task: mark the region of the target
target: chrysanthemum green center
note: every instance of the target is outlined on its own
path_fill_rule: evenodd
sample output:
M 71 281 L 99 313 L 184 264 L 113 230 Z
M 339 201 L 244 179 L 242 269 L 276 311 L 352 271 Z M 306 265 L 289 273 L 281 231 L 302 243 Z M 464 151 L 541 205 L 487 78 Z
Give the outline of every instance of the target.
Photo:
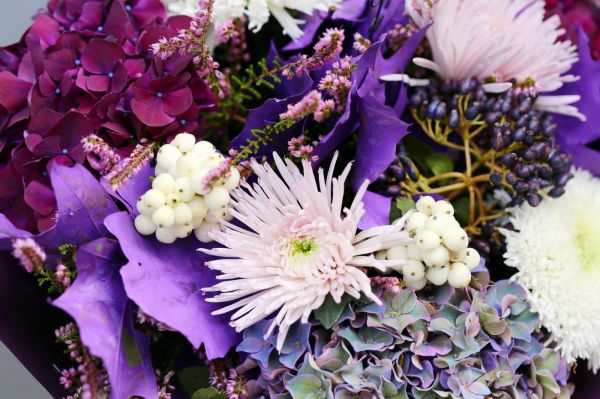
M 579 250 L 580 263 L 583 269 L 591 273 L 600 273 L 600 226 L 596 220 L 591 220 L 583 216 L 577 218 L 576 226 L 577 232 L 575 236 L 575 244 Z
M 308 239 L 291 239 L 289 242 L 289 252 L 291 257 L 295 258 L 300 257 L 305 257 L 310 255 L 314 253 L 318 248 L 316 241 L 313 239 L 306 240 Z

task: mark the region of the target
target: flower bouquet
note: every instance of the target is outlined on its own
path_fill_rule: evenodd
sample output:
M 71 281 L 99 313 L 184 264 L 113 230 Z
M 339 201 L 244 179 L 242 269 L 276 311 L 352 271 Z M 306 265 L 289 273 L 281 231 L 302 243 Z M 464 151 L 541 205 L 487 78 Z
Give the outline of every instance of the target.
M 600 223 L 600 139 L 600 6 L 597 1 L 477 0 L 49 0 L 18 43 L 0 49 L 0 230 L 1 338 L 54 397 L 90 399 L 329 398 L 598 398 L 600 385 L 593 375 L 600 367 Z

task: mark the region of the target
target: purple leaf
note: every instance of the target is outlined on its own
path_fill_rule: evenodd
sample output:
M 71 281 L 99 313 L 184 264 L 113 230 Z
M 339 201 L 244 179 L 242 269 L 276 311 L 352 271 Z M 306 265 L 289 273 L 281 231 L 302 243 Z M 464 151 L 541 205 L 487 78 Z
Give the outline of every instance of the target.
M 388 197 L 369 191 L 367 191 L 362 199 L 365 209 L 365 215 L 360 219 L 358 227 L 361 229 L 367 229 L 373 227 L 385 225 L 389 225 L 389 216 L 392 198 Z
M 109 215 L 118 211 L 117 207 L 94 176 L 81 165 L 76 165 L 69 167 L 53 163 L 50 168 L 50 176 L 53 189 L 55 193 L 58 209 L 58 219 L 56 225 L 49 230 L 39 235 L 36 239 L 40 245 L 50 252 L 63 244 L 68 243 L 77 245 L 89 242 L 97 238 L 106 236 L 107 231 L 103 224 L 104 218 Z
M 111 387 L 111 398 L 116 399 L 127 399 L 133 396 L 140 396 L 146 399 L 158 399 L 158 394 L 154 372 L 149 353 L 149 342 L 142 332 L 135 330 L 132 309 L 124 290 L 118 267 L 122 263 L 118 244 L 112 240 L 101 238 L 80 247 L 77 253 L 77 263 L 78 275 L 72 286 L 60 297 L 54 301 L 54 305 L 64 310 L 75 319 L 79 328 L 82 341 L 89 349 L 91 354 L 102 359 L 109 376 Z
M 124 286 L 128 295 L 144 312 L 181 333 L 197 348 L 204 343 L 208 358 L 223 357 L 231 348 L 239 342 L 239 336 L 228 324 L 228 316 L 212 316 L 211 312 L 218 309 L 218 305 L 208 303 L 201 289 L 212 285 L 216 282 L 215 273 L 204 266 L 208 256 L 195 251 L 201 244 L 193 237 L 168 245 L 160 244 L 153 238 L 143 237 L 136 231 L 130 216 L 125 211 L 108 216 L 105 223 L 110 232 L 116 236 L 126 257 L 130 260 L 121 270 Z
M 17 238 L 27 238 L 32 236 L 32 234 L 24 230 L 19 229 L 2 214 L 0 214 L 0 250 L 6 251 L 12 249 L 11 240 Z
M 355 190 L 366 180 L 373 181 L 392 163 L 396 155 L 396 147 L 398 143 L 408 132 L 408 125 L 399 118 L 394 110 L 386 105 L 377 96 L 377 91 L 382 91 L 382 87 L 365 83 L 358 93 L 358 111 L 360 119 L 359 136 L 356 154 L 356 164 L 352 178 L 352 183 Z

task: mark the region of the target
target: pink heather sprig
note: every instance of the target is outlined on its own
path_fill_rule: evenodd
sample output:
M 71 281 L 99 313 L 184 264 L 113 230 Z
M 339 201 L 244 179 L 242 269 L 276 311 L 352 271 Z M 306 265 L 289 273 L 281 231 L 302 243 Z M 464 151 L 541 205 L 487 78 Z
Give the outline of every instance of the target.
M 299 137 L 291 139 L 288 143 L 288 150 L 292 156 L 298 159 L 305 159 L 310 161 L 314 161 L 318 160 L 318 156 L 313 156 L 312 153 L 314 149 L 313 145 L 307 143 L 307 138 L 303 135 L 299 136 Z
M 251 157 L 241 161 L 236 164 L 238 170 L 242 179 L 246 179 L 253 174 L 252 165 L 253 161 L 257 161 L 255 157 Z M 227 152 L 232 159 L 236 159 L 239 155 L 239 150 L 231 149 Z M 263 163 L 267 161 L 267 157 L 263 156 L 257 163 Z
M 13 249 L 12 254 L 19 262 L 22 267 L 29 273 L 37 272 L 43 269 L 43 264 L 46 259 L 46 255 L 42 248 L 31 238 L 22 239 L 18 238 L 13 241 L 12 244 Z
M 62 263 L 57 266 L 57 268 L 55 274 L 55 282 L 60 285 L 65 286 L 63 287 L 67 288 L 71 285 L 72 279 L 71 271 L 64 265 Z
M 399 293 L 402 287 L 402 285 L 399 279 L 395 277 L 387 277 L 377 276 L 371 278 L 371 285 L 382 288 L 385 291 L 390 293 L 395 294 Z
M 400 49 L 409 38 L 418 31 L 418 28 L 412 21 L 407 24 L 396 24 L 387 34 L 387 43 L 389 48 L 394 52 Z M 422 49 L 417 49 L 417 53 L 421 53 Z
M 351 78 L 350 77 L 353 70 L 353 65 L 350 57 L 346 56 L 338 62 L 333 63 L 333 70 L 326 71 L 326 75 L 320 80 L 318 88 L 319 90 L 326 91 L 334 98 L 336 109 L 339 113 L 345 108 L 348 94 L 352 86 Z
M 228 399 L 243 399 L 247 398 L 249 393 L 248 391 L 247 382 L 246 378 L 242 375 L 238 375 L 236 371 L 232 369 L 230 372 L 229 379 L 226 385 L 225 391 L 227 395 Z
M 96 162 L 91 163 L 93 168 L 99 171 L 104 172 L 115 166 L 121 159 L 119 155 L 115 153 L 111 147 L 102 139 L 94 134 L 90 134 L 89 136 L 83 138 L 81 141 L 84 150 L 88 155 L 92 155 L 97 158 Z
M 222 359 L 211 360 L 208 368 L 209 372 L 209 381 L 212 386 L 221 391 L 227 390 L 226 389 L 228 381 L 227 372 L 228 369 L 224 363 Z
M 365 52 L 371 47 L 372 43 L 371 41 L 363 36 L 358 32 L 357 31 L 354 35 L 354 39 L 353 48 L 359 52 L 361 54 Z
M 292 64 L 295 68 L 288 68 L 283 70 L 282 75 L 291 78 L 294 72 L 297 76 L 301 76 L 306 73 L 320 68 L 337 57 L 338 57 L 342 50 L 342 45 L 345 38 L 343 29 L 339 28 L 328 28 L 323 34 L 314 47 L 315 52 L 311 57 L 304 55 L 299 61 Z
M 73 368 L 69 368 L 71 369 L 63 369 L 61 372 L 61 376 L 59 380 L 60 384 L 67 390 L 69 389 L 76 384 L 77 380 L 77 371 Z
M 181 30 L 178 35 L 169 39 L 163 37 L 157 42 L 151 45 L 150 49 L 154 54 L 162 59 L 167 59 L 175 55 L 194 55 L 193 62 L 197 68 L 201 78 L 205 78 L 218 68 L 219 64 L 212 58 L 207 42 L 207 37 L 211 27 L 214 22 L 213 16 L 214 0 L 200 1 L 200 9 L 193 18 L 188 29 Z
M 173 377 L 175 373 L 173 370 L 166 373 L 164 377 L 160 380 L 160 371 L 156 369 L 157 376 L 159 379 L 159 386 L 160 388 L 158 393 L 159 399 L 171 399 L 171 393 L 168 391 L 172 391 L 176 388 L 169 383 Z
M 143 324 L 147 324 L 153 326 L 159 331 L 176 331 L 171 328 L 165 324 L 148 315 L 139 308 L 138 307 L 137 315 L 137 319 L 138 323 Z
M 106 373 L 98 369 L 94 360 L 87 349 L 81 342 L 74 322 L 61 327 L 55 331 L 56 338 L 67 346 L 71 359 L 78 364 L 74 376 L 69 369 L 68 374 L 73 386 L 78 382 L 81 388 L 75 396 L 84 399 L 94 399 L 104 397 L 105 392 L 109 390 L 108 379 Z M 62 374 L 59 380 L 62 382 L 66 375 Z
M 201 184 L 201 192 L 208 194 L 212 189 L 214 185 L 221 181 L 226 180 L 231 176 L 232 159 L 226 157 L 221 161 L 217 167 L 210 169 L 208 173 L 204 178 Z
M 227 63 L 229 67 L 223 71 L 227 74 L 240 71 L 242 67 L 242 63 L 249 61 L 250 57 L 249 53 L 247 51 L 247 44 L 245 27 L 246 25 L 246 17 L 230 20 L 220 26 L 216 33 L 216 41 L 217 45 L 228 44 L 227 55 Z
M 138 144 L 132 152 L 129 157 L 125 158 L 120 164 L 115 166 L 106 176 L 106 178 L 115 192 L 130 180 L 129 179 L 140 171 L 154 156 L 154 143 L 150 143 L 148 144 Z

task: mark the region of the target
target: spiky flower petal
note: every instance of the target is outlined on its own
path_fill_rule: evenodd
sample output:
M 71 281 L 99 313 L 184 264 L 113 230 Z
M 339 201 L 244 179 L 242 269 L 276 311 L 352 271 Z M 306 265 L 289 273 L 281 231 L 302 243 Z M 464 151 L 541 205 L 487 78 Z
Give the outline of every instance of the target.
M 357 224 L 365 212 L 361 200 L 369 181 L 363 184 L 349 209 L 343 208 L 344 184 L 352 165 L 347 166 L 338 178 L 333 177 L 335 158 L 327 174 L 321 168 L 316 179 L 308 160 L 302 162 L 302 171 L 289 160 L 283 160 L 274 153 L 278 173 L 267 164 L 261 165 L 254 161 L 252 167 L 259 181 L 252 186 L 246 183 L 231 194 L 234 199 L 232 213 L 245 227 L 224 223 L 224 232 L 214 232 L 213 239 L 225 247 L 201 251 L 223 258 L 206 263 L 210 268 L 222 272 L 218 279 L 226 280 L 206 290 L 220 293 L 208 301 L 217 302 L 234 302 L 215 313 L 219 314 L 238 309 L 231 317 L 233 327 L 240 331 L 276 313 L 275 319 L 266 334 L 270 335 L 276 326 L 280 326 L 277 347 L 281 349 L 289 327 L 299 320 L 306 324 L 313 310 L 318 309 L 330 294 L 338 304 L 345 293 L 357 299 L 363 295 L 375 302 L 380 301 L 373 293 L 364 268 L 384 269 L 401 263 L 405 260 L 377 260 L 373 254 L 378 251 L 408 242 L 410 238 L 403 230 L 403 224 L 373 228 L 357 233 Z

